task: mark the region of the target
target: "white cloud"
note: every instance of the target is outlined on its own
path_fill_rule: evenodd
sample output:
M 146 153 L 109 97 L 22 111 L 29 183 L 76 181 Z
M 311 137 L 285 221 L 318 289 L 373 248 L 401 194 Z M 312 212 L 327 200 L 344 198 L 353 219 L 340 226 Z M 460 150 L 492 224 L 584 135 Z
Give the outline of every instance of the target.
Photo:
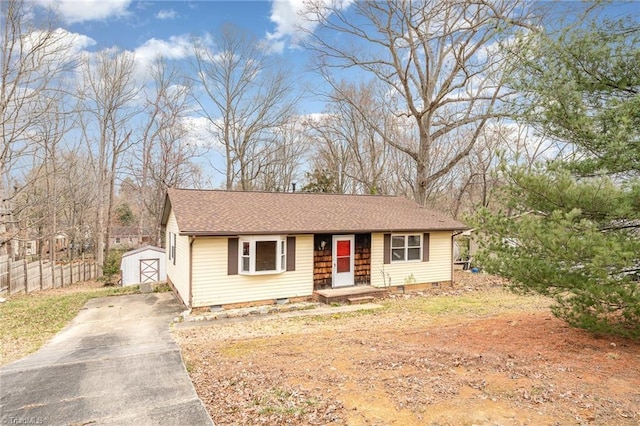
M 178 15 L 176 11 L 172 9 L 168 10 L 162 10 L 158 12 L 155 16 L 156 18 L 160 20 L 164 20 L 175 19 Z
M 284 40 L 271 41 L 267 40 L 263 40 L 261 43 L 261 48 L 268 52 L 280 54 L 283 53 L 286 46 L 286 44 Z
M 267 32 L 266 41 L 273 43 L 271 51 L 282 51 L 284 47 L 282 41 L 286 39 L 290 40 L 291 44 L 295 46 L 306 37 L 306 33 L 314 31 L 318 24 L 316 21 L 307 18 L 314 14 L 310 8 L 312 7 L 323 14 L 330 13 L 329 8 L 331 5 L 340 9 L 346 9 L 355 0 L 343 0 L 339 1 L 331 0 L 319 0 L 310 2 L 307 0 L 273 0 L 272 5 L 270 19 L 276 27 L 274 32 Z
M 68 23 L 74 23 L 95 20 L 103 20 L 108 18 L 125 16 L 129 13 L 128 8 L 133 0 L 38 0 L 34 0 L 40 5 L 54 10 Z
M 192 48 L 191 42 L 188 36 L 182 35 L 180 36 L 172 36 L 167 40 L 161 40 L 153 38 L 148 40 L 142 45 L 135 49 L 136 57 L 140 60 L 153 60 L 160 57 L 164 57 L 168 59 L 182 59 L 191 54 Z
M 137 73 L 141 76 L 149 71 L 150 66 L 153 62 L 161 57 L 170 60 L 179 60 L 184 59 L 192 54 L 193 48 L 189 36 L 171 36 L 168 40 L 150 39 L 134 50 L 136 63 Z
M 304 15 L 305 9 L 304 2 L 299 0 L 275 0 L 272 5 L 270 20 L 276 24 L 276 31 L 270 35 L 272 38 L 277 39 L 287 36 L 297 36 L 301 29 L 305 21 Z M 310 22 L 307 26 L 310 26 Z

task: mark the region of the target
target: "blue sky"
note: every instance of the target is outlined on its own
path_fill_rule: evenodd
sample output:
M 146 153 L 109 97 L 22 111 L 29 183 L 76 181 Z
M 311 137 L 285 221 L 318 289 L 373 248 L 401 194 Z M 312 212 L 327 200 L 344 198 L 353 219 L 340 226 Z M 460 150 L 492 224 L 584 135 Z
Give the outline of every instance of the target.
M 260 38 L 265 38 L 268 32 L 273 32 L 277 29 L 275 23 L 271 21 L 272 5 L 266 1 L 126 1 L 108 0 L 104 3 L 113 4 L 109 14 L 98 15 L 94 18 L 91 13 L 75 17 L 71 12 L 67 17 L 69 30 L 86 35 L 95 40 L 97 49 L 117 45 L 125 49 L 134 50 L 151 39 L 169 40 L 173 37 L 186 37 L 190 35 L 201 35 L 205 33 L 215 33 L 224 23 L 232 23 Z M 68 2 L 70 7 L 85 8 L 84 3 L 91 3 L 78 0 Z
M 231 24 L 251 34 L 284 63 L 293 75 L 299 90 L 304 93 L 314 79 L 318 82 L 319 77 L 307 71 L 307 54 L 296 45 L 301 36 L 298 25 L 305 25 L 298 12 L 303 6 L 303 0 L 223 1 L 219 0 L 181 1 L 89 0 L 32 0 L 43 12 L 47 6 L 55 9 L 59 17 L 59 25 L 80 39 L 80 49 L 95 53 L 105 48 L 116 47 L 135 52 L 139 67 L 143 68 L 161 55 L 166 59 L 179 62 L 191 59 L 193 52 L 191 42 L 192 37 L 216 36 L 224 24 Z M 323 102 L 306 97 L 299 105 L 300 113 L 305 114 L 322 112 L 324 106 Z
M 272 53 L 301 59 L 302 51 L 294 47 L 299 35 L 296 25 L 302 22 L 298 13 L 302 5 L 303 0 L 251 1 L 155 1 L 113 0 L 31 0 L 42 10 L 48 6 L 57 12 L 60 26 L 71 33 L 82 36 L 86 43 L 83 48 L 91 52 L 115 46 L 128 50 L 150 54 L 152 46 L 158 49 L 152 52 L 165 55 L 170 52 L 177 57 L 177 51 L 184 48 L 190 37 L 217 33 L 224 24 L 230 23 L 264 41 Z

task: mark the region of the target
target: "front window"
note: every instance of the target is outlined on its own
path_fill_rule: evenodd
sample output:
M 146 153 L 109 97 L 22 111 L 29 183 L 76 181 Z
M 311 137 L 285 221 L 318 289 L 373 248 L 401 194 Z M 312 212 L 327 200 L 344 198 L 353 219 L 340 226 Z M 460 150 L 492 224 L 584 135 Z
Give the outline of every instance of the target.
M 282 272 L 286 270 L 286 238 L 281 236 L 255 236 L 240 239 L 240 257 L 241 273 L 246 274 L 255 274 L 278 273 Z
M 414 234 L 398 235 L 396 234 L 391 236 L 391 258 L 392 262 L 421 261 L 422 245 L 422 239 L 420 234 Z

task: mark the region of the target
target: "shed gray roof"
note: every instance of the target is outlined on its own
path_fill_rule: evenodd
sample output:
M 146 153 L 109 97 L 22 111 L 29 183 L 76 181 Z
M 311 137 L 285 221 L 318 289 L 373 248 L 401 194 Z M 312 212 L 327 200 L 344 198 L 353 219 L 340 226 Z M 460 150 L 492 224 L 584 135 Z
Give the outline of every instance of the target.
M 321 233 L 450 230 L 468 229 L 465 225 L 438 212 L 421 207 L 417 203 L 402 197 L 307 193 L 253 192 L 234 191 L 169 189 L 165 201 L 165 207 L 162 221 L 165 225 L 172 207 L 174 212 L 181 235 L 223 235 Z
M 165 249 L 163 248 L 148 245 L 124 253 L 123 252 L 122 257 L 126 257 L 130 256 L 147 251 L 156 251 L 161 253 L 165 253 Z

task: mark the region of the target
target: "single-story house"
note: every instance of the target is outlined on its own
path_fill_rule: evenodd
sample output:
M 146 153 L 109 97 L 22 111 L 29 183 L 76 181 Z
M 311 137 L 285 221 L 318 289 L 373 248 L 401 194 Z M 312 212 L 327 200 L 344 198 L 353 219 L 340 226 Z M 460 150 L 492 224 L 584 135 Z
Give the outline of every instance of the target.
M 162 223 L 165 230 L 167 261 L 167 280 L 186 307 L 233 306 L 251 303 L 275 302 L 279 299 L 300 300 L 310 299 L 315 291 L 331 288 L 365 285 L 376 287 L 403 287 L 408 290 L 453 282 L 453 235 L 468 227 L 459 222 L 402 197 L 313 193 L 288 193 L 169 189 L 166 195 Z
M 121 274 L 122 286 L 126 286 L 145 283 L 151 283 L 166 280 L 166 258 L 165 249 L 152 246 L 145 246 L 138 249 L 126 252 L 122 255 L 120 268 Z

